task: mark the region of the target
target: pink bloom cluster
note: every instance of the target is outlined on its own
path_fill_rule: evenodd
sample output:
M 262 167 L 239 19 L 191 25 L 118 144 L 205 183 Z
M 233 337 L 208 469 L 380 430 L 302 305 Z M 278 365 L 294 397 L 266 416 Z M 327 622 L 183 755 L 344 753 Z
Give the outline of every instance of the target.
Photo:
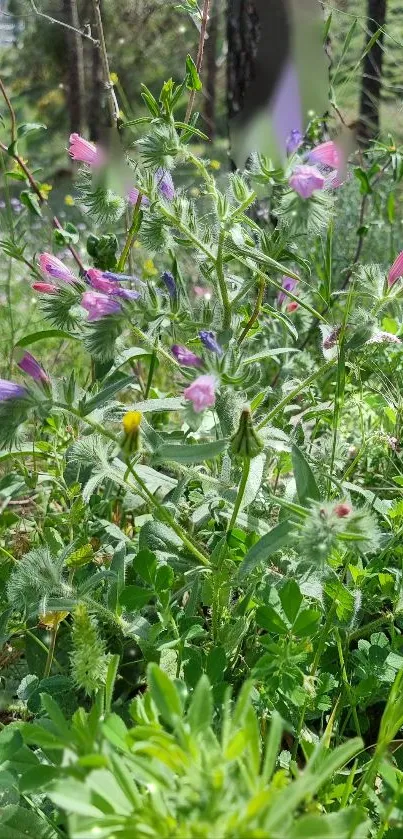
M 85 139 L 76 133 L 70 134 L 69 143 L 69 153 L 72 159 L 77 162 L 82 162 L 93 167 L 101 167 L 106 161 L 106 156 L 104 151 L 95 144 Z
M 212 407 L 215 403 L 215 398 L 216 381 L 214 376 L 206 374 L 200 376 L 191 383 L 184 391 L 184 395 L 185 399 L 191 401 L 195 412 L 200 413 L 207 408 Z
M 289 180 L 289 184 L 293 190 L 297 192 L 303 199 L 307 199 L 311 197 L 315 191 L 319 191 L 325 188 L 335 188 L 340 186 L 344 183 L 345 177 L 345 168 L 346 162 L 341 148 L 333 141 L 327 141 L 320 144 L 311 151 L 308 156 L 309 163 L 303 164 L 298 164 L 295 168 Z M 332 170 L 326 177 L 325 173 L 328 169 Z

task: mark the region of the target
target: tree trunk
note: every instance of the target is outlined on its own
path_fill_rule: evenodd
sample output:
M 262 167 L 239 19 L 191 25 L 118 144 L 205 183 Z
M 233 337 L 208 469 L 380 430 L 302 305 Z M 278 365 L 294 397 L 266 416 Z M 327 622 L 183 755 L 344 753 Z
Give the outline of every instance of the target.
M 90 57 L 90 87 L 88 103 L 88 123 L 90 139 L 95 142 L 100 139 L 101 127 L 103 123 L 102 102 L 103 95 L 102 72 L 102 68 L 99 47 L 95 44 L 91 46 Z
M 83 45 L 81 35 L 77 32 L 65 29 L 66 35 L 68 55 L 68 77 L 67 81 L 68 95 L 68 104 L 70 120 L 70 132 L 82 133 L 84 129 L 85 119 L 85 90 Z M 64 20 L 77 31 L 80 27 L 77 6 L 77 0 L 63 0 Z
M 254 0 L 229 0 L 227 24 L 228 55 L 227 62 L 227 109 L 229 118 L 235 117 L 243 108 L 246 90 L 255 75 L 257 50 L 259 35 L 259 23 Z
M 369 141 L 377 136 L 380 126 L 380 98 L 382 79 L 383 45 L 383 31 L 377 40 L 364 58 L 360 106 L 360 113 L 358 131 L 358 140 L 362 146 L 368 145 Z M 367 44 L 380 27 L 384 27 L 386 19 L 387 0 L 367 0 Z
M 206 132 L 210 140 L 214 139 L 216 131 L 216 89 L 217 67 L 218 14 L 218 5 L 217 0 L 212 0 L 208 30 L 208 37 L 205 44 L 205 60 L 206 76 L 205 91 L 206 97 L 204 107 L 204 116 Z

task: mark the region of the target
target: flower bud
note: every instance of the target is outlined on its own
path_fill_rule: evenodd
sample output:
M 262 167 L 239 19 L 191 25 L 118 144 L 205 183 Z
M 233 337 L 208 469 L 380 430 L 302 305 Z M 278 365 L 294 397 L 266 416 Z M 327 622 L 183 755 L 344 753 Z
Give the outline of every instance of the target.
M 238 429 L 231 440 L 231 451 L 235 456 L 252 459 L 262 452 L 264 447 L 264 443 L 255 430 L 252 423 L 251 413 L 249 407 L 245 407 L 242 411 Z
M 140 440 L 140 428 L 142 417 L 141 411 L 128 411 L 123 417 L 122 422 L 124 433 L 124 438 L 122 446 L 123 451 L 127 454 L 133 454 L 139 450 Z

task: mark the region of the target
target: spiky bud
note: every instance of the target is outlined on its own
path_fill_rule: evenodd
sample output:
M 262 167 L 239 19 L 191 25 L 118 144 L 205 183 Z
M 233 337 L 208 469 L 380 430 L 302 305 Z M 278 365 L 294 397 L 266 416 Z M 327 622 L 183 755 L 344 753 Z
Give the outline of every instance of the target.
M 72 675 L 74 682 L 78 688 L 82 689 L 89 695 L 93 694 L 105 683 L 108 663 L 108 657 L 105 651 L 105 642 L 100 638 L 94 618 L 90 616 L 85 604 L 79 604 L 75 610 L 72 635 L 73 649 L 70 655 Z
M 231 440 L 231 452 L 238 457 L 252 459 L 262 452 L 264 447 L 264 443 L 255 430 L 253 426 L 251 412 L 249 407 L 244 407 L 241 413 L 238 429 Z

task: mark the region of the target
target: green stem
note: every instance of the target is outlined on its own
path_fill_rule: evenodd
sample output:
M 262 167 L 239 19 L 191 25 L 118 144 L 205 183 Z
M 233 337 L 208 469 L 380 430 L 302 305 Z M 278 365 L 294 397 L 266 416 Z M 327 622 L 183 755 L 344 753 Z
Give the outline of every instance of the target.
M 225 236 L 225 232 L 223 229 L 220 234 L 218 245 L 216 263 L 215 261 L 218 282 L 223 308 L 223 315 L 222 328 L 224 331 L 230 328 L 231 322 L 231 306 L 223 266 L 223 248 Z
M 375 839 L 383 839 L 386 832 L 389 828 L 389 820 L 394 809 L 400 797 L 403 790 L 403 779 L 401 779 L 390 801 L 386 807 L 384 812 L 384 816 L 381 823 L 378 831 L 376 834 Z
M 335 629 L 334 631 L 339 658 L 341 669 L 341 673 L 344 686 L 351 708 L 356 730 L 358 736 L 361 737 L 361 731 L 357 711 L 348 677 L 342 646 L 339 630 Z
M 156 353 L 168 364 L 178 370 L 180 366 L 177 361 L 166 352 L 163 348 L 156 344 L 153 344 L 150 340 L 140 329 L 140 328 L 133 324 L 131 324 L 132 333 L 137 339 L 143 342 L 146 347 L 150 350 L 151 354 Z
M 139 228 L 139 223 L 141 203 L 143 195 L 139 192 L 134 209 L 132 223 L 131 223 L 123 250 L 118 262 L 117 269 L 117 273 L 123 273 L 127 259 L 131 250 L 134 238 Z
M 260 423 L 258 426 L 258 430 L 266 426 L 276 415 L 282 411 L 284 407 L 303 391 L 314 381 L 321 376 L 321 374 L 331 369 L 335 364 L 335 360 L 331 360 L 317 369 L 292 391 L 287 394 L 268 414 Z
M 50 646 L 49 646 L 47 659 L 44 672 L 44 678 L 47 678 L 49 676 L 53 660 L 59 623 L 56 621 L 51 631 L 51 635 Z
M 151 357 L 150 365 L 146 387 L 144 395 L 144 400 L 148 399 L 151 387 L 156 364 L 156 351 L 154 351 Z
M 258 318 L 263 300 L 265 288 L 265 281 L 261 276 L 259 284 L 258 293 L 255 306 L 252 314 L 250 318 L 242 332 L 240 337 L 238 341 L 238 346 L 240 346 L 244 340 L 250 330 Z
M 250 468 L 250 458 L 245 458 L 243 462 L 243 470 L 233 511 L 228 527 L 228 531 L 235 527 L 237 518 L 244 494 L 249 474 Z

